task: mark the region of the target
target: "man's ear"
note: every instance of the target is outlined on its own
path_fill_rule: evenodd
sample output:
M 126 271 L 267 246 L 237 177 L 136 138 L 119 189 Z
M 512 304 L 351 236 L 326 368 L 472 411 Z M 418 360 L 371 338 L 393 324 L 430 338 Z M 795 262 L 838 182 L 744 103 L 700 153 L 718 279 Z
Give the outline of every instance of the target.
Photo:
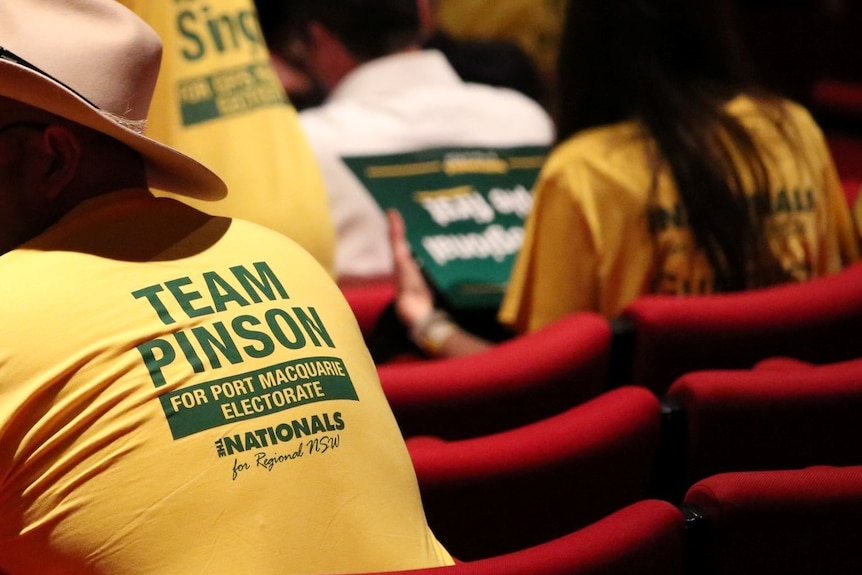
M 360 64 L 359 60 L 352 54 L 336 34 L 324 25 L 313 20 L 308 26 L 308 49 L 306 57 L 310 73 L 328 92 L 332 91 L 348 73 Z
M 63 191 L 75 177 L 80 164 L 83 148 L 80 138 L 68 128 L 59 124 L 50 124 L 42 133 L 39 143 L 40 150 L 43 159 L 39 167 L 41 171 L 40 176 L 45 187 L 45 197 L 50 200 L 57 199 Z
M 307 27 L 308 42 L 313 49 L 320 50 L 328 50 L 336 43 L 340 44 L 339 39 L 324 25 L 316 21 L 311 21 Z

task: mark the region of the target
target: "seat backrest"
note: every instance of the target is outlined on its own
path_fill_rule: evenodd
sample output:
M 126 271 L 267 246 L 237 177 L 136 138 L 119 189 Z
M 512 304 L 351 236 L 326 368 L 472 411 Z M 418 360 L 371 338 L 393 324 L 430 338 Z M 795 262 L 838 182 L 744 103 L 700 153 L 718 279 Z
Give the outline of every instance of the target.
M 842 180 L 842 189 L 849 206 L 855 211 L 856 206 L 860 200 L 860 191 L 862 191 L 862 179 L 855 180 L 851 179 Z
M 579 530 L 549 542 L 495 557 L 459 563 L 452 566 L 401 571 L 387 575 L 641 575 L 645 574 L 680 575 L 684 573 L 684 551 L 686 539 L 686 518 L 676 506 L 664 501 L 652 499 L 639 501 L 613 513 Z
M 817 467 L 795 470 L 737 472 L 716 475 L 705 479 L 691 487 L 685 497 L 685 505 L 691 509 L 695 517 L 690 534 L 695 544 L 691 572 L 709 575 L 761 575 L 765 573 L 830 575 L 862 573 L 862 555 L 859 551 L 860 533 L 859 521 L 862 516 L 862 466 L 846 467 Z
M 514 338 L 479 354 L 456 358 L 380 365 L 378 369 L 382 386 L 405 437 L 426 434 L 451 439 L 482 435 L 515 427 L 555 414 L 595 396 L 606 388 L 612 329 L 608 321 L 595 313 L 585 312 L 568 316 L 539 331 Z
M 385 310 L 394 300 L 396 296 L 396 287 L 394 281 L 387 280 L 371 280 L 340 285 L 342 293 L 353 311 L 362 332 L 366 337 L 371 334 L 378 320 Z
M 650 494 L 653 469 L 658 446 L 661 420 L 658 398 L 641 387 L 622 387 L 607 392 L 563 413 L 517 429 L 481 437 L 452 441 L 423 437 L 408 439 L 407 444 L 416 471 L 429 525 L 441 541 L 456 557 L 466 560 L 490 557 L 544 542 L 573 531 Z
M 799 468 L 815 465 L 862 465 L 862 359 L 832 364 L 780 369 L 726 370 L 694 372 L 682 376 L 669 389 L 665 399 L 673 408 L 681 410 L 685 428 L 684 451 L 678 459 L 684 463 L 685 485 L 718 472 Z
M 836 78 L 825 77 L 818 80 L 814 85 L 812 91 L 813 104 L 816 105 L 820 114 L 827 114 L 843 119 L 844 123 L 862 120 L 862 84 L 857 81 L 840 80 Z
M 745 292 L 688 297 L 662 296 L 642 296 L 627 306 L 620 319 L 632 329 L 631 349 L 627 351 L 630 369 L 623 381 L 646 386 L 658 393 L 664 393 L 675 379 L 686 372 L 702 369 L 727 369 L 748 368 L 761 359 L 772 356 L 788 356 L 815 363 L 837 362 L 859 357 L 862 344 L 862 261 L 838 273 L 806 282 L 789 284 Z

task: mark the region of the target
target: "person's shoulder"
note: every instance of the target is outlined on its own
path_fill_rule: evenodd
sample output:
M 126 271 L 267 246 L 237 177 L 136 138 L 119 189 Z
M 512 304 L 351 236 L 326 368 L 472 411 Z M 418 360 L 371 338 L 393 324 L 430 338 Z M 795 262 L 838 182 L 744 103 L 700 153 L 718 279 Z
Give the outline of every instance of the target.
M 810 111 L 802 104 L 796 101 L 782 96 L 754 94 L 740 94 L 731 100 L 727 106 L 729 112 L 740 117 L 760 117 L 775 122 L 792 122 L 797 124 L 814 126 L 816 123 Z
M 299 117 L 301 127 L 311 147 L 316 151 L 336 147 L 350 134 L 356 131 L 362 117 L 361 113 L 350 108 L 357 108 L 354 102 L 337 102 L 325 103 L 319 106 L 308 108 L 300 112 Z
M 236 249 L 243 253 L 253 254 L 268 261 L 279 262 L 303 270 L 303 275 L 312 275 L 316 274 L 328 279 L 332 277 L 310 252 L 291 237 L 262 225 L 242 218 L 232 217 L 227 238 L 231 242 L 228 251 Z M 253 250 L 250 246 L 256 246 Z
M 648 190 L 650 174 L 647 157 L 650 140 L 640 125 L 634 122 L 621 122 L 580 131 L 559 143 L 553 148 L 540 173 L 539 186 L 545 188 L 545 193 L 566 193 L 576 203 L 585 202 L 595 207 L 595 198 L 602 197 L 601 205 L 615 210 L 625 205 L 639 206 L 643 201 L 641 190 Z
M 787 99 L 782 99 L 781 101 L 786 114 L 794 123 L 812 131 L 821 132 L 820 127 L 810 110 L 801 103 Z
M 536 100 L 513 88 L 505 86 L 498 86 L 477 82 L 466 81 L 461 84 L 463 92 L 487 99 L 494 99 L 520 109 L 529 110 L 535 113 L 547 116 L 547 111 Z
M 288 246 L 298 245 L 298 243 L 290 237 L 282 233 L 261 224 L 239 217 L 230 217 L 230 232 L 236 235 L 251 237 L 258 237 L 274 244 L 281 244 Z
M 341 92 L 335 95 L 331 95 L 319 105 L 306 108 L 298 113 L 300 124 L 309 137 L 324 137 L 328 136 L 340 138 L 346 133 L 360 132 L 377 123 L 391 117 L 391 108 L 393 100 L 398 100 L 401 94 L 390 93 L 376 95 L 372 93 L 347 93 Z
M 299 112 L 298 116 L 302 127 L 306 129 L 310 126 L 316 126 L 321 123 L 324 122 L 332 107 L 325 103 L 316 106 L 307 108 Z
M 581 130 L 561 142 L 555 146 L 548 161 L 549 165 L 557 164 L 570 166 L 577 163 L 590 162 L 598 158 L 602 158 L 612 162 L 619 158 L 624 158 L 630 155 L 633 150 L 639 150 L 643 149 L 645 135 L 639 124 L 635 122 L 620 122 Z
M 551 138 L 554 130 L 553 121 L 548 112 L 535 100 L 512 88 L 465 82 L 457 93 L 453 91 L 448 98 L 450 105 L 465 114 L 469 114 L 476 118 L 484 118 L 486 122 L 497 122 L 502 126 L 524 129 L 528 128 L 546 133 Z

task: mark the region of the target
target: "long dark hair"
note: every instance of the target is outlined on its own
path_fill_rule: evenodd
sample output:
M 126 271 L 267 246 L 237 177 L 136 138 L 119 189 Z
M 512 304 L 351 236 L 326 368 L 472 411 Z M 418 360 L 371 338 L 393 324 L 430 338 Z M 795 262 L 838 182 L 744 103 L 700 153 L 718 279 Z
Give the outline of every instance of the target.
M 581 130 L 628 120 L 638 120 L 657 146 L 656 171 L 663 161 L 673 176 L 691 230 L 715 270 L 717 288 L 726 292 L 780 283 L 787 279 L 766 241 L 765 220 L 770 204 L 770 184 L 763 156 L 751 134 L 726 109 L 727 102 L 742 92 L 753 96 L 762 110 L 779 120 L 783 112 L 781 101 L 755 88 L 738 40 L 732 35 L 736 27 L 728 0 L 570 0 L 558 63 L 558 95 L 556 110 L 559 141 Z M 754 195 L 744 193 L 746 177 L 753 183 Z

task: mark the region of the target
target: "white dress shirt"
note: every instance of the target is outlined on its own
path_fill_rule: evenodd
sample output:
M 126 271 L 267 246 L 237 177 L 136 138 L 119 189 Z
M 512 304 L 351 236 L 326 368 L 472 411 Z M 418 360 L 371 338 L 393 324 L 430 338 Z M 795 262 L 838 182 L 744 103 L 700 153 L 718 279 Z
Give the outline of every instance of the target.
M 346 76 L 322 106 L 302 111 L 301 120 L 324 176 L 337 233 L 336 272 L 340 278 L 384 276 L 392 273 L 392 260 L 387 237 L 385 216 L 372 197 L 341 159 L 346 156 L 391 154 L 451 146 L 512 147 L 550 144 L 553 137 L 552 121 L 542 107 L 531 99 L 513 90 L 462 82 L 440 51 L 422 50 L 395 54 L 365 63 Z

